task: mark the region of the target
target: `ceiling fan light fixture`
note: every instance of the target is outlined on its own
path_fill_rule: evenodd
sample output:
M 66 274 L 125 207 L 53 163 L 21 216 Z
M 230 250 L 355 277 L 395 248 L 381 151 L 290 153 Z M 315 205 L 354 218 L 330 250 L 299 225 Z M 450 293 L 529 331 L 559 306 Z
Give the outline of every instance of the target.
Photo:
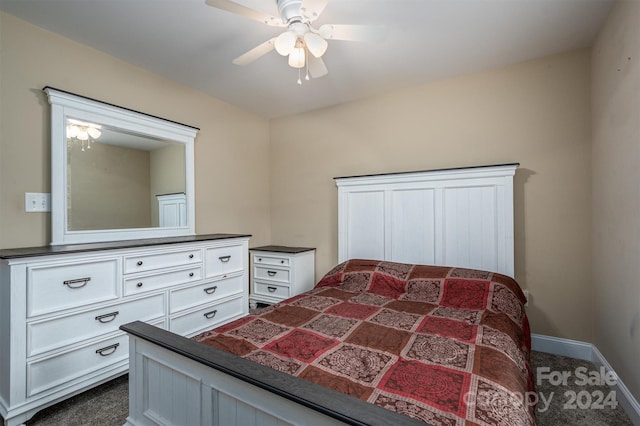
M 328 45 L 326 40 L 320 36 L 314 33 L 309 32 L 304 35 L 304 41 L 308 50 L 314 57 L 319 58 L 326 52 Z
M 328 47 L 328 40 L 359 41 L 381 41 L 386 33 L 383 27 L 374 27 L 366 25 L 330 24 L 324 24 L 316 29 L 311 25 L 321 14 L 330 0 L 268 0 L 276 2 L 280 17 L 273 17 L 247 6 L 240 4 L 241 0 L 204 0 L 207 5 L 274 26 L 288 28 L 285 32 L 266 41 L 233 60 L 235 65 L 247 65 L 275 49 L 281 56 L 288 56 L 288 65 L 298 69 L 299 78 L 297 83 L 301 84 L 302 68 L 307 67 L 305 79 L 321 77 L 329 73 L 322 58 Z
M 296 44 L 297 40 L 297 36 L 289 31 L 287 31 L 276 37 L 274 45 L 276 50 L 280 55 L 285 56 L 289 55 L 294 48 Z
M 303 68 L 305 65 L 305 51 L 304 47 L 297 47 L 293 49 L 289 55 L 288 63 L 290 67 L 297 68 Z
M 67 119 L 66 134 L 67 138 L 76 139 L 83 141 L 91 139 L 96 139 L 100 137 L 102 133 L 100 130 L 102 126 L 91 123 L 86 123 L 78 120 L 72 119 Z

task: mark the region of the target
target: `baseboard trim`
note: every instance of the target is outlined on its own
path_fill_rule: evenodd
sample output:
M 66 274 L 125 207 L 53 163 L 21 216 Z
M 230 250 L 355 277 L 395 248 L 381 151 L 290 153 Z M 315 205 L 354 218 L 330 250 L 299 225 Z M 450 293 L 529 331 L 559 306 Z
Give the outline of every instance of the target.
M 536 351 L 560 355 L 583 360 L 592 361 L 593 357 L 593 346 L 592 344 L 579 341 L 536 334 L 532 334 L 532 349 Z
M 593 362 L 596 368 L 604 367 L 606 372 L 613 372 L 617 376 L 616 384 L 612 387 L 616 392 L 618 401 L 624 409 L 635 426 L 640 426 L 640 405 L 599 350 L 592 344 L 574 340 L 536 334 L 532 334 L 532 349 L 536 351 L 569 357 Z

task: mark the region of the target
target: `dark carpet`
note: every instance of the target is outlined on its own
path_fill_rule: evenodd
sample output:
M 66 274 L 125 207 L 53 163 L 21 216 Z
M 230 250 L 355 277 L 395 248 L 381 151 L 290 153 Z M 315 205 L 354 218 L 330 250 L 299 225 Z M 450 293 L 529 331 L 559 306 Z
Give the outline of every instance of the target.
M 609 378 L 598 369 L 591 362 L 539 352 L 532 352 L 531 362 L 536 383 L 536 390 L 539 398 L 536 412 L 539 426 L 560 426 L 573 425 L 596 426 L 621 426 L 632 425 L 631 421 L 619 403 L 619 396 L 606 384 L 607 380 L 611 383 L 615 382 L 614 378 Z

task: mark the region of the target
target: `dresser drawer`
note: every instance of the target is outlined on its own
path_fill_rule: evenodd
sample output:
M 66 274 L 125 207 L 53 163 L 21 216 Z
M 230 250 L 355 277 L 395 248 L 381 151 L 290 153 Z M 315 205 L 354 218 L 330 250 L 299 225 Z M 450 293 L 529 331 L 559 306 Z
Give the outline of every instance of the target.
M 215 247 L 207 248 L 205 251 L 206 273 L 206 278 L 221 276 L 242 271 L 244 268 L 244 251 L 242 245 L 230 245 L 232 246 Z
M 220 303 L 210 305 L 199 310 L 182 315 L 178 315 L 170 319 L 170 331 L 182 335 L 190 336 L 207 329 L 212 328 L 221 323 L 240 317 L 246 312 L 245 307 L 245 298 L 240 296 L 236 298 Z
M 75 379 L 86 376 L 101 369 L 120 363 L 126 366 L 128 359 L 128 348 L 129 338 L 125 333 L 118 336 L 109 338 L 92 344 L 60 353 L 53 356 L 34 361 L 27 361 L 27 396 L 31 396 L 55 387 Z
M 289 257 L 281 257 L 272 255 L 256 255 L 253 257 L 254 265 L 262 264 L 266 265 L 279 266 L 290 266 L 290 261 Z
M 30 317 L 38 315 L 110 300 L 118 297 L 118 270 L 119 264 L 117 258 L 97 261 L 74 261 L 70 264 L 66 264 L 35 266 L 28 267 L 27 290 L 27 316 Z
M 158 269 L 175 267 L 202 262 L 202 249 L 185 249 L 177 251 L 152 254 L 141 254 L 125 256 L 124 261 L 124 274 L 148 271 Z
M 95 338 L 101 335 L 118 331 L 120 325 L 137 320 L 148 322 L 164 316 L 165 308 L 164 296 L 161 294 L 134 300 L 54 319 L 32 322 L 27 324 L 27 356 L 33 356 L 51 350 L 71 345 L 84 340 Z
M 202 279 L 202 265 L 192 267 L 152 274 L 129 276 L 124 279 L 124 295 L 127 296 L 170 287 L 196 281 Z
M 207 282 L 199 285 L 171 291 L 170 301 L 171 313 L 175 313 L 179 311 L 191 308 L 203 304 L 210 303 L 214 301 L 234 294 L 243 292 L 243 276 L 235 276 L 233 277 L 211 282 Z
M 280 282 L 281 283 L 290 283 L 290 271 L 287 269 L 283 269 L 270 267 L 258 266 L 254 266 L 254 278 L 259 280 L 261 279 Z
M 254 282 L 254 286 L 253 290 L 255 294 L 267 296 L 271 298 L 275 298 L 281 300 L 288 298 L 290 294 L 290 287 L 286 286 L 278 285 L 256 281 Z

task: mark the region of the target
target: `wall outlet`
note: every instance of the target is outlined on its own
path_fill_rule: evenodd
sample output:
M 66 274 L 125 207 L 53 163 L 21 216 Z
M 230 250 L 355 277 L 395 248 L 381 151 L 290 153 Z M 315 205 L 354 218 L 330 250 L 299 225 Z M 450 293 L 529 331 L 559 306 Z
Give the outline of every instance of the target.
M 527 290 L 523 290 L 524 296 L 525 294 L 526 302 L 524 306 L 525 306 L 525 307 L 529 305 L 529 291 Z
M 51 212 L 51 193 L 25 193 L 25 212 Z

